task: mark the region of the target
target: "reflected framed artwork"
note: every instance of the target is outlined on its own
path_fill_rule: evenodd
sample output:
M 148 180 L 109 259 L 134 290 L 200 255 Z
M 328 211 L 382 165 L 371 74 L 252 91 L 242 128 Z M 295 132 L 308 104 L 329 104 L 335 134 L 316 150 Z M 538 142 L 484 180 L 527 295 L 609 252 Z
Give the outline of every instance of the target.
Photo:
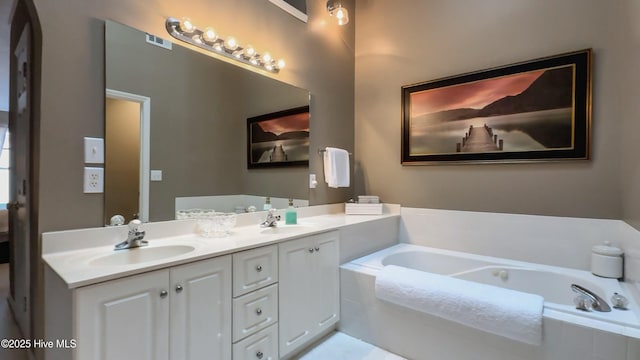
M 290 166 L 309 166 L 309 106 L 305 106 L 247 118 L 247 149 L 248 169 Z
M 591 49 L 583 50 L 421 83 L 402 87 L 402 165 L 428 165 L 448 163 L 478 163 L 577 160 L 589 159 L 591 117 Z

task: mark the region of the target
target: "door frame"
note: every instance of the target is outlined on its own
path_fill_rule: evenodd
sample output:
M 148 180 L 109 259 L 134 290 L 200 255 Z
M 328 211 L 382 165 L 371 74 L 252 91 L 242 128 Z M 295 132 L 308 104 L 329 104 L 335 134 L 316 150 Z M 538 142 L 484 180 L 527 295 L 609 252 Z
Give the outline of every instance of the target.
M 130 101 L 140 104 L 140 171 L 139 208 L 139 219 L 144 222 L 149 222 L 149 199 L 150 177 L 150 98 L 145 96 L 140 95 L 107 88 L 104 94 L 106 98 Z

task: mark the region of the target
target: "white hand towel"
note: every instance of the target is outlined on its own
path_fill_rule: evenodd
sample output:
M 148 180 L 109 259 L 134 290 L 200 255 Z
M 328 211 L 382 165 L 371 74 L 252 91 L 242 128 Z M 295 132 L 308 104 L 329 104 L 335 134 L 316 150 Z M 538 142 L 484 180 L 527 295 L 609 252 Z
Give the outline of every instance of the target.
M 542 316 L 544 299 L 540 296 L 430 273 L 391 265 L 383 268 L 376 277 L 375 286 L 376 297 L 383 300 L 465 325 L 477 329 L 533 345 L 540 345 L 542 341 Z
M 350 177 L 349 154 L 346 150 L 337 148 L 327 147 L 324 153 L 324 168 L 325 180 L 329 187 L 333 188 L 344 187 L 350 187 Z

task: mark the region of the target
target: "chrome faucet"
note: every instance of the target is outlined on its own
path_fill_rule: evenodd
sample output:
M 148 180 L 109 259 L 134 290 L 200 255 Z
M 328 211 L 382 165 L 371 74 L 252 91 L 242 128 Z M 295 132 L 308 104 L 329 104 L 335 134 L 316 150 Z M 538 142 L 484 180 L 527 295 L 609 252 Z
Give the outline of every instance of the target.
M 260 224 L 261 227 L 276 227 L 277 225 L 277 221 L 281 220 L 280 219 L 280 215 L 275 215 L 276 208 L 270 208 L 268 212 L 265 221 Z
M 592 309 L 596 311 L 603 312 L 610 312 L 611 308 L 604 299 L 603 299 L 596 294 L 589 290 L 579 285 L 571 284 L 571 289 L 575 292 L 589 299 L 592 304 Z M 588 311 L 588 308 L 583 304 L 577 307 L 578 309 Z
M 129 229 L 127 239 L 121 242 L 116 245 L 114 250 L 118 250 L 135 248 L 149 245 L 148 244 L 148 241 L 144 240 L 145 232 L 140 230 L 142 224 L 140 220 L 136 219 L 130 221 L 128 225 Z

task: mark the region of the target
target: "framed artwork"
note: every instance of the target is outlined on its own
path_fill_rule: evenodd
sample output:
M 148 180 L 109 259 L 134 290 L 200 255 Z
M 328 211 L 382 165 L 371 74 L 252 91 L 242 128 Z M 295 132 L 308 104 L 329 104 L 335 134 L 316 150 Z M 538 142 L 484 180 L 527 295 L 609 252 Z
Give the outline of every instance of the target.
M 309 160 L 309 106 L 305 106 L 248 118 L 247 122 L 247 150 L 248 168 L 265 168 L 289 166 L 308 166 Z
M 402 165 L 425 165 L 449 163 L 480 163 L 571 160 L 589 159 L 591 113 L 591 49 L 584 50 L 421 83 L 402 87 Z

